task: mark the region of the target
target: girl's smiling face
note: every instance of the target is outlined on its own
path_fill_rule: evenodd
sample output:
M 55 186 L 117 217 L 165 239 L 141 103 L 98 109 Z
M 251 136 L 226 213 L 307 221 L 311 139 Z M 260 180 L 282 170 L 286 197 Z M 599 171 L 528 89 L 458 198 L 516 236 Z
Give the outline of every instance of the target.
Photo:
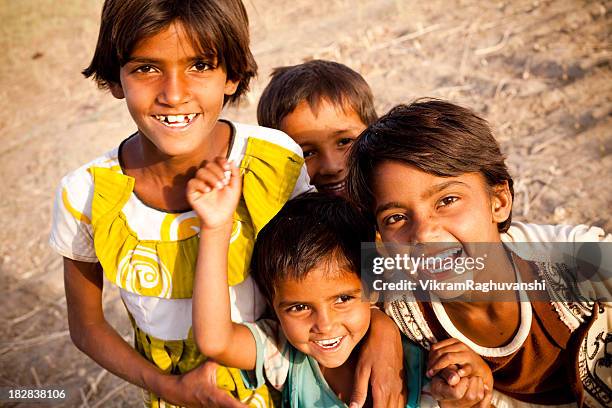
M 315 358 L 320 365 L 327 368 L 336 368 L 345 363 L 355 347 L 365 336 L 370 324 L 370 303 L 362 300 L 362 289 L 360 277 L 353 272 L 341 269 L 329 271 L 337 263 L 333 261 L 328 264 L 324 262 L 309 272 L 304 279 L 298 281 L 288 279 L 279 283 L 275 289 L 273 305 L 277 316 L 288 340 L 296 349 Z
M 415 251 L 413 255 L 441 261 L 437 264 L 421 266 L 415 272 L 418 279 L 433 279 L 440 282 L 457 283 L 472 279 L 481 280 L 484 276 L 492 278 L 498 269 L 506 271 L 509 266 L 500 242 L 498 224 L 506 220 L 510 214 L 512 203 L 511 195 L 507 184 L 489 187 L 481 173 L 464 173 L 455 177 L 442 177 L 427 173 L 411 165 L 393 161 L 381 162 L 374 170 L 372 180 L 375 202 L 375 215 L 379 233 L 383 242 L 411 245 L 400 251 Z M 438 297 L 448 299 L 463 295 L 463 291 L 433 290 Z M 456 269 L 453 265 L 462 265 L 471 258 L 484 262 L 480 268 Z
M 227 80 L 225 71 L 217 65 L 217 60 L 197 51 L 181 23 L 175 22 L 157 34 L 141 39 L 134 48 L 128 61 L 120 68 L 120 84 L 111 84 L 111 91 L 115 97 L 125 98 L 131 115 L 138 127 L 139 133 L 147 139 L 162 156 L 188 156 L 198 151 L 213 137 L 217 120 L 222 109 L 225 95 L 233 95 L 239 83 Z
M 511 212 L 512 200 L 507 184 L 489 187 L 481 173 L 465 173 L 455 177 L 441 177 L 424 172 L 411 165 L 392 161 L 387 161 L 380 164 L 374 171 L 372 179 L 375 201 L 375 214 L 379 232 L 383 241 L 407 244 L 448 243 L 466 244 L 476 242 L 501 242 L 497 224 L 506 220 Z

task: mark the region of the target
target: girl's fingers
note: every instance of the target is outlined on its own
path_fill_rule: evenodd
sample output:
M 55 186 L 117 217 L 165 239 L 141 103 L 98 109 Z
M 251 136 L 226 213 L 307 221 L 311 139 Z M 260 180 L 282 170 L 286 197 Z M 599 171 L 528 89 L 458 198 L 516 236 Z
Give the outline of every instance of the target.
M 447 367 L 441 370 L 438 374 L 439 376 L 445 380 L 448 385 L 453 386 L 457 384 L 460 381 L 461 377 L 458 373 L 457 370 L 458 367 L 454 366 L 450 366 L 452 367 Z
M 483 381 L 481 377 L 471 377 L 469 381 L 468 387 L 464 395 L 463 399 L 467 402 L 474 403 L 475 405 L 484 399 L 484 390 Z
M 480 403 L 476 405 L 476 408 L 490 408 L 493 395 L 492 390 L 488 390 L 488 389 L 485 384 L 483 386 L 485 389 L 485 395 L 483 399 Z
M 469 384 L 469 378 L 461 378 L 459 382 L 454 386 L 449 386 L 443 379 L 439 377 L 435 377 L 431 383 L 431 392 L 433 397 L 439 401 L 456 401 L 462 399 L 468 388 Z
M 428 357 L 428 365 L 440 358 L 443 355 L 447 353 L 460 352 L 464 352 L 471 351 L 471 349 L 462 343 L 458 341 L 454 343 L 448 343 L 440 348 L 440 346 L 435 349 L 430 350 Z M 453 338 L 448 340 L 454 340 Z M 435 344 L 440 344 L 439 342 Z
M 211 191 L 211 187 L 203 181 L 197 178 L 193 178 L 187 182 L 187 186 L 186 193 L 187 191 L 187 196 L 193 198 L 191 199 L 196 199 L 203 194 L 205 194 Z
M 226 159 L 227 158 L 221 157 L 217 157 L 214 161 L 216 165 L 220 168 L 223 173 L 223 178 L 227 185 L 228 184 L 231 176 L 231 162 Z
M 469 363 L 471 357 L 469 353 L 464 351 L 459 352 L 445 353 L 441 355 L 436 359 L 432 361 L 430 361 L 428 365 L 427 376 L 431 377 L 437 374 L 441 370 L 452 365 L 462 366 Z
M 465 363 L 467 364 L 463 364 L 457 371 L 457 374 L 461 377 L 469 377 L 474 371 L 473 365 L 469 363 Z
M 435 351 L 442 348 L 459 343 L 459 344 L 463 344 L 458 339 L 454 338 L 450 338 L 438 342 L 431 345 L 430 351 Z
M 208 172 L 219 178 L 217 179 L 223 182 L 226 179 L 225 172 L 231 169 L 225 158 L 217 158 L 210 162 L 204 162 L 201 167 L 198 171 L 203 170 Z
M 226 170 L 225 174 L 228 175 L 229 173 L 229 185 L 232 187 L 239 187 L 242 180 L 241 178 L 240 169 L 233 161 L 229 161 L 231 162 L 228 162 L 229 170 Z
M 195 175 L 196 179 L 203 182 L 207 185 L 212 189 L 221 189 L 225 187 L 228 183 L 225 178 L 224 172 L 218 165 L 214 164 L 208 163 L 205 167 L 198 169 Z

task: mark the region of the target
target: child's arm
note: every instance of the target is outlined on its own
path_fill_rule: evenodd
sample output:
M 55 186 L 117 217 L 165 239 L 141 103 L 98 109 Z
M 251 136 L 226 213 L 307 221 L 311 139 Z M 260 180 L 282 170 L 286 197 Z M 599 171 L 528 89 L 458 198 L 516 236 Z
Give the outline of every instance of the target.
M 493 377 L 490 368 L 482 358 L 467 346 L 457 339 L 451 338 L 432 345 L 428 359 L 427 377 L 432 378 L 432 393 L 440 402 L 441 407 L 451 407 L 476 406 L 480 408 L 489 407 L 492 396 L 493 384 Z
M 242 369 L 254 370 L 256 359 L 256 345 L 255 340 L 249 329 L 242 325 L 233 323 L 231 319 L 227 269 L 228 249 L 232 230 L 233 216 L 241 195 L 241 177 L 239 169 L 232 163 L 228 163 L 225 159 L 218 158 L 214 162 L 208 163 L 198 170 L 195 177 L 189 181 L 187 188 L 187 197 L 192 207 L 200 219 L 201 225 L 199 249 L 193 293 L 193 327 L 195 340 L 201 352 L 222 364 Z
M 365 403 L 368 391 L 368 385 L 371 384 L 372 397 L 375 406 L 404 407 L 406 403 L 406 385 L 404 380 L 403 353 L 401 335 L 397 326 L 384 312 L 373 308 L 370 327 L 367 337 L 364 341 L 361 350 L 355 376 L 350 408 L 361 407 Z
M 105 369 L 131 383 L 153 392 L 166 401 L 183 406 L 222 406 L 227 408 L 245 407 L 215 386 L 214 365 L 208 364 L 202 365 L 183 375 L 166 375 L 139 354 L 109 325 L 104 316 L 102 306 L 103 273 L 99 263 L 82 262 L 64 258 L 64 275 L 69 329 L 72 341 L 82 351 Z

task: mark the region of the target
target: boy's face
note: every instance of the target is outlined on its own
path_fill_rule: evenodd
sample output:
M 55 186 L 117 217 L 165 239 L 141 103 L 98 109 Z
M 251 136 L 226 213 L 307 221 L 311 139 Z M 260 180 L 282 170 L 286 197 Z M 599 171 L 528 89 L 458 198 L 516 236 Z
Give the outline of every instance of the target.
M 276 288 L 273 305 L 287 339 L 298 350 L 315 358 L 322 367 L 335 368 L 345 363 L 355 347 L 366 334 L 370 323 L 370 303 L 362 301 L 362 288 L 359 276 L 351 271 L 346 271 L 334 266 L 332 261 L 333 271 L 328 271 L 327 266 L 318 266 L 309 272 L 305 279 L 299 281 L 289 280 L 280 283 Z
M 130 113 L 140 132 L 163 155 L 175 156 L 188 155 L 202 148 L 212 133 L 223 105 L 224 96 L 234 94 L 239 83 L 227 80 L 226 74 L 221 67 L 216 67 L 216 62 L 195 50 L 181 23 L 175 22 L 157 34 L 139 41 L 132 52 L 129 60 L 120 70 L 120 84 L 111 84 L 111 91 L 116 98 L 125 97 Z
M 347 153 L 352 143 L 367 126 L 363 123 L 356 112 L 350 106 L 343 109 L 324 99 L 318 103 L 318 110 L 316 114 L 306 101 L 302 101 L 293 112 L 284 117 L 281 123 L 281 129 L 296 141 L 302 148 L 311 182 L 319 191 L 339 195 L 345 195 L 345 186 Z
M 501 242 L 497 224 L 506 220 L 510 215 L 512 200 L 507 184 L 490 188 L 481 173 L 465 173 L 456 177 L 440 177 L 424 172 L 413 166 L 393 161 L 382 162 L 374 171 L 372 183 L 375 200 L 375 212 L 378 229 L 383 241 L 404 244 L 448 243 L 457 245 L 464 255 L 473 256 L 467 244 L 478 242 Z

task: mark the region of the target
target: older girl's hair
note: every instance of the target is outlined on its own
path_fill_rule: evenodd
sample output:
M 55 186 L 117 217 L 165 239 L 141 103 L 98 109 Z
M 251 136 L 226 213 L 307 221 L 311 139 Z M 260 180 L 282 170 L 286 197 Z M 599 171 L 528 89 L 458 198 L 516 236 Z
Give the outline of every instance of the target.
M 218 65 L 226 71 L 228 80 L 239 81 L 238 89 L 233 95 L 227 96 L 224 102 L 235 102 L 247 91 L 251 79 L 257 73 L 257 66 L 249 47 L 249 33 L 247 12 L 240 0 L 106 0 L 103 7 L 99 34 L 94 56 L 89 66 L 82 72 L 85 77 L 93 77 L 100 88 L 107 89 L 111 83 L 119 84 L 119 70 L 128 60 L 132 51 L 139 41 L 160 32 L 174 22 L 180 22 L 197 50 L 207 57 L 215 58 Z

